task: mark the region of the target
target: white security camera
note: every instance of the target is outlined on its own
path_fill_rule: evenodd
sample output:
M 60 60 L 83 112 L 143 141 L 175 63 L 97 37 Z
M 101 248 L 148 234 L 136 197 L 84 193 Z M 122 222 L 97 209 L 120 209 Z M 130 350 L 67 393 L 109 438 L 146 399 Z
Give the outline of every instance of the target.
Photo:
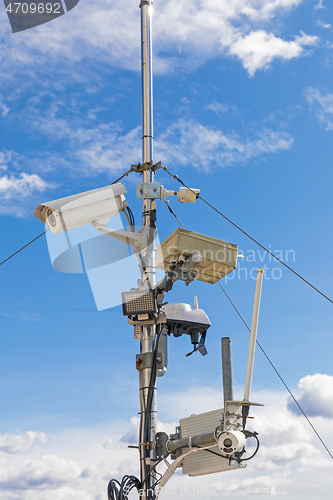
M 101 225 L 105 226 L 111 217 L 116 216 L 119 212 L 124 210 L 127 206 L 124 195 L 128 190 L 120 183 L 107 186 L 38 205 L 33 212 L 38 219 L 48 225 L 52 232 L 55 234 L 85 225 L 96 221 Z
M 242 451 L 245 446 L 245 442 L 246 440 L 245 436 L 242 432 L 238 431 L 225 431 L 220 434 L 217 441 L 217 444 L 219 448 L 225 455 L 230 456 L 234 453 Z

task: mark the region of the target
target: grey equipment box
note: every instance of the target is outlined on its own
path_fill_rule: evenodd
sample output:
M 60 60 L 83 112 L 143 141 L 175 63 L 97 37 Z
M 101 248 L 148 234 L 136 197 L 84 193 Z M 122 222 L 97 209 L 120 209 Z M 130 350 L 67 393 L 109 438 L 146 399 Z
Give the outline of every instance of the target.
M 192 453 L 185 457 L 182 463 L 182 471 L 184 475 L 195 476 L 243 468 L 245 465 L 240 465 L 235 462 L 229 466 L 229 459 L 224 457 L 217 445 L 209 449 L 215 453 L 204 450 Z M 180 438 L 192 437 L 196 435 L 204 434 L 212 432 L 219 426 L 224 413 L 223 409 L 216 410 L 196 415 L 181 419 L 179 423 L 180 429 Z
M 192 271 L 195 275 L 195 279 L 209 283 L 215 283 L 236 269 L 237 265 L 238 246 L 233 244 L 184 229 L 178 228 L 160 244 L 157 252 L 156 265 L 159 269 L 163 269 L 168 272 L 171 261 L 178 261 L 181 256 L 184 260 L 194 252 L 199 251 L 203 257 L 203 261 L 197 265 Z

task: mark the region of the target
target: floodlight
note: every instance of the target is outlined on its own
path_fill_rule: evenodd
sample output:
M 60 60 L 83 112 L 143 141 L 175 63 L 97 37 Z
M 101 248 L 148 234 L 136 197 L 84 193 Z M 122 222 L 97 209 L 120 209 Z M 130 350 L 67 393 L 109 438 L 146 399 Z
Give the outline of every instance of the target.
M 156 290 L 149 290 L 151 291 L 137 289 L 125 292 L 122 292 L 122 296 L 123 314 L 128 317 L 135 316 L 155 314 L 157 313 L 157 309 Z
M 191 268 L 194 275 L 194 279 L 208 283 L 215 283 L 237 268 L 238 246 L 233 244 L 197 233 L 179 228 L 162 242 L 158 250 L 156 260 L 156 267 L 163 269 L 167 272 L 172 270 L 172 266 L 176 263 L 187 260 L 191 255 L 191 263 L 194 264 Z M 201 260 L 198 256 L 201 255 Z
M 48 225 L 52 232 L 55 234 L 88 224 L 96 221 L 105 226 L 110 218 L 116 215 L 127 207 L 124 195 L 128 190 L 120 183 L 107 186 L 93 190 L 37 205 L 33 213 L 41 221 Z

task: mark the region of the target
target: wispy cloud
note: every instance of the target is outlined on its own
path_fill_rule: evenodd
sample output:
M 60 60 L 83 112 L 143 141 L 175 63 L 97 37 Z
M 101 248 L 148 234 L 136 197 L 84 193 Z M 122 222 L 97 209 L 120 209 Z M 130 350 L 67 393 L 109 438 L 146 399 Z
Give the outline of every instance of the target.
M 4 117 L 8 114 L 9 110 L 9 107 L 0 100 L 0 112 L 3 118 Z
M 229 105 L 225 103 L 220 103 L 215 101 L 207 105 L 206 109 L 209 110 L 210 110 L 216 113 L 216 115 L 220 116 L 226 113 L 229 109 Z
M 34 193 L 43 191 L 52 186 L 42 179 L 38 174 L 26 172 L 18 172 L 24 159 L 18 154 L 12 151 L 4 151 L 0 152 L 0 193 L 1 197 L 0 206 L 0 213 L 4 214 L 8 214 L 20 217 L 24 215 L 24 204 Z
M 225 134 L 220 130 L 205 126 L 193 120 L 181 120 L 167 128 L 156 141 L 156 152 L 167 163 L 174 162 L 179 165 L 203 168 L 208 171 L 216 167 L 223 167 L 239 163 L 246 163 L 249 159 L 262 156 L 291 148 L 294 140 L 289 134 L 265 128 L 250 138 L 243 138 L 236 134 Z
M 173 0 L 169 0 L 157 6 L 154 21 L 157 27 L 154 37 L 154 70 L 156 74 L 165 74 L 176 70 L 181 67 L 194 68 L 202 64 L 208 59 L 229 56 L 236 56 L 251 76 L 258 70 L 265 69 L 274 59 L 289 60 L 306 54 L 304 47 L 315 44 L 317 38 L 302 34 L 291 41 L 284 40 L 265 30 L 272 19 L 297 7 L 304 0 L 210 0 L 205 2 L 201 0 L 179 0 L 175 6 Z M 4 80 L 11 79 L 16 67 L 27 72 L 32 78 L 41 78 L 41 71 L 47 78 L 49 65 L 59 68 L 59 86 L 65 69 L 75 78 L 84 73 L 86 64 L 95 64 L 96 60 L 111 67 L 140 70 L 140 45 L 139 14 L 136 0 L 128 0 L 120 10 L 115 0 L 101 0 L 98 4 L 95 2 L 80 4 L 68 14 L 50 23 L 34 29 L 32 33 L 22 32 L 10 37 L 2 36 L 3 51 L 0 60 Z M 10 27 L 3 11 L 0 19 L 3 25 Z M 246 50 L 246 43 L 251 45 L 250 51 Z M 6 69 L 10 63 L 11 75 Z
M 326 126 L 326 130 L 333 130 L 333 93 L 327 92 L 323 93 L 318 89 L 310 87 L 305 90 L 305 98 L 308 103 L 310 107 L 315 113 L 318 120 Z
M 318 19 L 316 22 L 316 26 L 318 26 L 325 29 L 328 29 L 332 27 L 331 24 L 327 23 L 325 23 L 322 21 Z
M 319 0 L 317 4 L 316 4 L 314 8 L 317 9 L 321 9 L 325 8 L 324 4 L 324 0 Z
M 0 178 L 0 192 L 3 197 L 7 200 L 11 199 L 19 195 L 25 197 L 31 195 L 32 192 L 36 191 L 40 192 L 46 190 L 47 184 L 39 175 L 33 174 L 22 173 L 17 177 L 10 175 L 5 175 Z

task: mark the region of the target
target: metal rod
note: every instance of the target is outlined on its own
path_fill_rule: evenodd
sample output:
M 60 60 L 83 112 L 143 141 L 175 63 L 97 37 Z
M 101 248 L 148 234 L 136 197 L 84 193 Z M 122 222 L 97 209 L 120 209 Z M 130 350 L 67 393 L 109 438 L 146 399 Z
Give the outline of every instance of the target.
M 258 324 L 260 304 L 262 286 L 263 274 L 264 271 L 258 268 L 257 273 L 255 295 L 253 313 L 251 329 L 250 343 L 249 350 L 247 370 L 245 385 L 244 397 L 244 401 L 250 401 L 250 393 L 252 381 L 253 370 L 255 350 L 256 341 Z
M 228 336 L 221 339 L 222 357 L 222 366 L 223 384 L 224 406 L 227 401 L 233 401 L 234 397 L 233 390 L 233 378 L 232 361 L 232 357 L 231 340 Z
M 153 101 L 152 68 L 152 0 L 143 0 L 140 5 L 141 13 L 141 71 L 142 93 L 142 163 L 153 164 Z M 151 368 L 145 368 L 139 380 L 140 384 L 140 390 L 143 394 L 141 401 L 141 421 L 140 428 L 142 429 L 144 418 L 148 419 L 149 437 L 149 441 L 152 446 L 155 441 L 156 425 L 156 395 L 154 391 L 152 410 L 151 414 L 147 411 L 148 390 L 150 383 Z M 151 494 L 152 477 L 146 474 L 155 451 L 140 444 L 140 457 L 141 481 L 146 479 L 143 485 L 143 492 L 142 499 L 147 500 Z M 155 284 L 155 256 L 152 244 L 150 250 L 144 251 L 143 256 L 146 266 L 144 273 L 144 278 L 150 287 Z M 141 353 L 152 352 L 155 335 L 155 327 L 143 327 L 143 337 L 141 345 Z M 150 199 L 143 199 L 143 226 L 147 228 L 147 231 L 152 231 L 151 226 L 151 210 L 155 208 Z M 142 182 L 152 182 L 155 178 L 151 167 L 150 169 L 143 171 L 142 178 Z
M 176 440 L 168 441 L 167 448 L 169 452 L 173 452 L 181 448 L 199 447 L 208 445 L 216 443 L 216 439 L 215 432 L 208 433 L 194 436 L 191 438 L 188 437 Z

